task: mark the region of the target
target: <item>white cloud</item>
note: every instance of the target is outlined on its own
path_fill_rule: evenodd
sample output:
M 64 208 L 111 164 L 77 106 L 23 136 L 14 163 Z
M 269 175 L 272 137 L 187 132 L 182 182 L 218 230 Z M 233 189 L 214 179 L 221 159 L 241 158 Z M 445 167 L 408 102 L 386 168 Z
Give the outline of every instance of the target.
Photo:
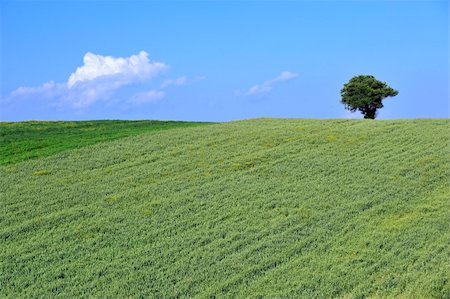
M 111 80 L 111 78 L 100 78 L 89 81 L 80 82 L 75 85 L 71 88 L 67 88 L 67 92 L 62 98 L 63 102 L 68 104 L 75 108 L 85 108 L 93 104 L 98 101 L 106 101 L 110 99 L 122 86 L 127 85 L 121 81 Z
M 161 88 L 166 88 L 170 86 L 182 86 L 200 81 L 204 80 L 207 78 L 203 76 L 199 76 L 194 78 L 187 78 L 186 76 L 182 76 L 175 79 L 170 79 L 166 80 L 161 84 Z
M 163 91 L 151 90 L 150 91 L 142 92 L 135 94 L 132 98 L 131 96 L 130 102 L 136 104 L 142 104 L 156 101 L 161 99 L 165 97 L 165 93 Z
M 45 93 L 43 94 L 50 92 L 54 90 L 56 86 L 55 82 L 51 81 L 49 81 L 37 87 L 20 87 L 15 90 L 11 92 L 11 96 L 18 96 L 25 95 L 31 93 Z
M 273 82 L 277 82 L 290 80 L 294 78 L 298 77 L 298 74 L 287 71 L 286 71 L 284 72 L 283 72 L 276 78 L 271 81 Z
M 42 98 L 49 99 L 58 98 L 65 94 L 67 88 L 65 83 L 55 83 L 54 81 L 50 81 L 36 87 L 20 87 L 11 92 L 6 98 L 2 98 L 2 102 L 7 103 L 12 102 L 17 99 L 20 99 L 30 97 Z
M 161 85 L 161 88 L 165 88 L 171 85 L 180 86 L 185 85 L 187 82 L 187 77 L 185 76 L 184 76 L 174 79 L 165 80 Z
M 52 81 L 43 84 L 37 87 L 20 87 L 10 93 L 7 97 L 1 100 L 5 102 L 11 102 L 15 100 L 41 98 L 52 100 L 51 105 L 58 106 L 68 106 L 79 109 L 88 107 L 98 101 L 104 101 L 111 100 L 117 91 L 124 86 L 137 83 L 143 83 L 153 78 L 169 67 L 163 62 L 150 62 L 147 52 L 141 51 L 139 54 L 128 57 L 117 57 L 97 55 L 89 52 L 85 54 L 82 66 L 77 68 L 75 72 L 71 74 L 67 82 L 61 83 L 56 83 Z M 133 102 L 138 103 L 147 102 L 152 98 L 160 98 L 164 97 L 164 93 L 158 92 L 154 94 L 148 92 L 137 95 Z
M 295 78 L 299 75 L 293 72 L 285 71 L 275 78 L 266 81 L 261 84 L 255 85 L 249 88 L 247 92 L 244 94 L 248 95 L 252 95 L 263 94 L 270 92 L 273 89 L 275 85 L 281 82 L 287 81 Z
M 72 88 L 76 84 L 80 82 L 92 81 L 98 78 L 111 77 L 116 84 L 119 82 L 126 84 L 137 81 L 140 81 L 152 78 L 168 68 L 166 64 L 159 62 L 150 62 L 148 55 L 145 51 L 141 51 L 139 54 L 124 58 L 120 57 L 116 58 L 111 56 L 107 56 L 97 55 L 89 52 L 83 57 L 84 65 L 77 68 L 75 72 L 71 74 L 67 82 L 68 88 Z

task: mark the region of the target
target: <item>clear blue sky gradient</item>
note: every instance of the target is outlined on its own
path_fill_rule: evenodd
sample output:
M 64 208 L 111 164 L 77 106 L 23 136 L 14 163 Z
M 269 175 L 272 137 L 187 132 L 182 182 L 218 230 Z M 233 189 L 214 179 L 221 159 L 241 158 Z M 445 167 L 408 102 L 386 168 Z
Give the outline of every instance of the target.
M 436 1 L 167 1 L 101 1 L 51 2 L 33 1 L 1 1 L 1 93 L 0 120 L 153 119 L 224 121 L 260 117 L 332 118 L 350 117 L 340 102 L 340 88 L 354 75 L 371 74 L 399 91 L 398 97 L 387 99 L 378 117 L 388 119 L 428 117 L 449 117 L 449 11 L 448 0 Z M 122 105 L 136 88 L 125 88 L 113 95 L 114 101 L 100 101 L 84 109 L 56 108 L 50 99 L 37 96 L 31 100 L 3 101 L 18 87 L 35 87 L 49 81 L 66 82 L 71 73 L 83 64 L 83 55 L 88 52 L 118 57 L 128 57 L 142 50 L 148 52 L 150 59 L 170 64 L 170 70 L 139 87 L 143 90 L 158 89 L 164 80 L 185 76 L 189 78 L 206 77 L 185 86 L 167 88 L 165 99 L 137 106 Z M 244 95 L 242 91 L 276 77 L 283 71 L 297 73 L 298 77 L 275 85 L 269 93 L 257 96 Z

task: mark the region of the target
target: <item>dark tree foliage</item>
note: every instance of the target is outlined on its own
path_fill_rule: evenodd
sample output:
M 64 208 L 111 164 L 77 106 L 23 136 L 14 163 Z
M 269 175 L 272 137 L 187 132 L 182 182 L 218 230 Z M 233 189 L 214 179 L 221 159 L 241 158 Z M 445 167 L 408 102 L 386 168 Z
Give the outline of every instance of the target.
M 378 81 L 374 76 L 366 75 L 360 75 L 351 78 L 349 82 L 345 84 L 341 91 L 341 102 L 346 106 L 344 107 L 354 113 L 357 109 L 363 114 L 365 119 L 375 119 L 377 109 L 384 107 L 381 101 L 387 97 L 392 97 L 397 95 L 398 91 L 390 87 L 384 82 Z

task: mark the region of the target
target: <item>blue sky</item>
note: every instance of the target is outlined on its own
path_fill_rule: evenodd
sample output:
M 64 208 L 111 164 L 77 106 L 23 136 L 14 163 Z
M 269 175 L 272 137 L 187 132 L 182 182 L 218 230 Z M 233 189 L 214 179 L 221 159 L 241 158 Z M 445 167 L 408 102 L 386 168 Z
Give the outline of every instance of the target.
M 398 97 L 386 99 L 378 118 L 449 117 L 449 1 L 164 1 L 5 1 L 1 1 L 1 81 L 0 120 L 167 119 L 179 120 L 224 121 L 260 117 L 334 118 L 361 117 L 345 111 L 340 101 L 340 89 L 352 76 L 362 74 L 373 75 L 399 91 Z

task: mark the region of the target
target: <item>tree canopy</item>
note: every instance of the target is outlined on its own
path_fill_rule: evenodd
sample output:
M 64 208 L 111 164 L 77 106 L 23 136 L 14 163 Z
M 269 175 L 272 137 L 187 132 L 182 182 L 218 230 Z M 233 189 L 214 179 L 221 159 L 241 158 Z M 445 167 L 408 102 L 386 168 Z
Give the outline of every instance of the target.
M 377 80 L 374 76 L 368 75 L 360 75 L 352 78 L 345 84 L 341 91 L 341 102 L 346 106 L 344 107 L 354 113 L 357 109 L 363 114 L 365 119 L 375 119 L 377 110 L 383 107 L 382 101 L 387 97 L 392 97 L 397 95 L 398 91 L 390 87 L 384 82 Z

